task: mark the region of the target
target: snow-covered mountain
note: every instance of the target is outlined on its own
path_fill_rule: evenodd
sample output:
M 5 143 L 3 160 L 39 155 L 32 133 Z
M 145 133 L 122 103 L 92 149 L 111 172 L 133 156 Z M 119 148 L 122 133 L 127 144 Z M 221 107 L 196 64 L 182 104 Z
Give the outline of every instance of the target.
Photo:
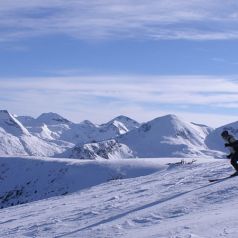
M 34 135 L 42 139 L 50 141 L 59 140 L 61 140 L 61 135 L 66 131 L 70 129 L 73 124 L 73 123 L 59 115 L 55 113 L 43 113 L 37 118 L 36 119 L 31 117 L 25 116 L 18 116 L 17 119 Z
M 83 158 L 88 159 L 97 158 L 97 156 L 102 157 L 101 155 L 110 154 L 111 159 L 119 147 L 121 152 L 124 156 L 124 158 L 129 158 L 133 156 L 144 158 L 163 157 L 183 157 L 194 156 L 209 155 L 212 153 L 204 142 L 209 133 L 214 129 L 206 126 L 193 123 L 185 122 L 174 115 L 168 115 L 166 116 L 160 117 L 148 122 L 133 130 L 118 137 L 114 143 L 110 143 L 110 148 L 108 148 L 109 141 L 104 141 L 99 144 L 95 144 L 79 145 L 71 149 L 69 149 L 68 154 L 72 158 Z M 103 157 L 107 159 L 107 156 Z M 214 153 L 215 154 L 220 152 Z
M 64 124 L 69 124 L 73 123 L 71 122 L 65 118 L 56 113 L 55 113 L 49 112 L 51 113 L 42 113 L 36 120 L 39 122 L 43 123 L 47 125 L 51 125 Z
M 92 142 L 96 142 L 109 139 L 112 139 L 133 129 L 139 127 L 139 123 L 129 118 L 124 116 L 120 116 L 115 118 L 107 123 L 100 125 L 96 125 L 91 122 L 87 120 L 80 123 L 74 123 L 66 119 L 55 113 L 44 113 L 35 119 L 30 117 L 18 117 L 21 122 L 25 125 L 30 132 L 39 138 L 51 141 L 56 142 L 62 141 L 74 144 L 83 144 Z
M 12 115 L 6 110 L 0 110 L 0 127 L 7 133 L 11 134 L 15 136 L 26 135 L 30 135 L 30 134 L 26 128 Z
M 100 127 L 100 131 L 106 131 L 109 133 L 113 134 L 117 136 L 124 134 L 130 131 L 139 127 L 140 125 L 141 124 L 132 119 L 128 117 L 124 116 L 121 115 L 113 119 L 107 123 L 101 125 Z
M 204 156 L 213 154 L 216 157 L 222 157 L 225 151 L 226 151 L 219 133 L 225 128 L 236 134 L 238 130 L 238 123 L 236 122 L 222 127 L 215 130 L 207 126 L 194 123 L 187 122 L 174 115 L 168 115 L 160 117 L 145 123 L 141 124 L 125 116 L 119 116 L 106 123 L 99 125 L 93 123 L 87 120 L 77 123 L 72 122 L 56 113 L 43 113 L 37 118 L 26 116 L 15 116 L 3 110 L 0 114 L 0 155 L 42 155 L 84 159 L 117 158 L 121 157 L 125 158 L 138 157 L 183 157 L 204 155 Z
M 132 131 L 123 136 L 119 137 L 119 142 L 125 144 L 139 157 L 173 157 L 184 156 L 199 155 L 204 154 L 201 152 L 207 150 L 206 146 L 204 145 L 204 141 L 207 135 L 209 130 L 204 130 L 204 127 L 187 122 L 183 121 L 174 115 L 168 115 L 161 117 L 157 118 L 144 124 L 137 130 Z
M 119 143 L 114 139 L 110 139 L 112 140 L 106 140 L 101 142 L 84 144 L 85 145 L 77 145 L 74 147 L 59 155 L 56 155 L 56 157 L 70 158 L 83 159 L 88 159 L 92 160 L 101 159 L 114 159 L 127 158 L 131 158 L 135 157 L 135 156 L 129 147 L 124 144 Z
M 115 138 L 125 133 L 138 127 L 139 127 L 139 123 L 127 117 L 124 116 L 120 116 L 115 118 L 107 123 L 100 125 L 96 125 L 91 122 L 87 120 L 86 120 L 78 124 L 72 124 L 70 128 L 62 133 L 60 138 L 64 140 L 69 141 L 76 144 L 84 144 L 92 142 L 97 142 L 101 141 Z
M 11 114 L 6 110 L 1 110 L 0 113 L 0 156 L 7 155 L 29 155 L 48 156 L 52 156 L 56 153 L 59 153 L 63 151 L 61 147 L 58 146 L 45 141 L 33 135 Z
M 74 123 L 56 113 L 43 113 L 37 118 L 26 116 L 14 116 L 7 111 L 5 110 L 0 112 L 0 155 L 29 155 L 50 156 L 54 156 L 62 153 L 70 157 L 69 153 L 63 153 L 66 150 L 79 145 L 84 146 L 88 149 L 91 147 L 84 144 L 98 142 L 106 140 L 112 140 L 117 137 L 128 132 L 129 131 L 139 127 L 139 123 L 125 116 L 120 116 L 115 118 L 107 123 L 100 125 L 96 125 L 87 120 L 80 123 Z M 113 151 L 114 154 L 117 158 L 124 155 L 124 146 L 116 146 Z M 106 157 L 111 159 L 110 150 L 110 142 L 108 142 L 106 147 L 109 153 Z M 92 147 L 96 149 L 97 145 Z M 77 151 L 76 147 L 73 151 Z M 101 152 L 99 148 L 97 152 Z M 98 159 L 100 156 L 96 156 Z

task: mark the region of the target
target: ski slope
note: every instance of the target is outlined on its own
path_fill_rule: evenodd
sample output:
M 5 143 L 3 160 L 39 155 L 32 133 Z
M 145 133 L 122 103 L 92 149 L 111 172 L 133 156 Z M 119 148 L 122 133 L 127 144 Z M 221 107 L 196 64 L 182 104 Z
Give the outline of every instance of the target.
M 94 182 L 67 195 L 60 195 L 37 201 L 0 210 L 0 237 L 56 237 L 111 238 L 118 237 L 129 238 L 133 237 L 144 238 L 212 238 L 217 237 L 238 238 L 238 176 L 221 182 L 209 183 L 207 179 L 226 176 L 233 172 L 228 160 L 200 159 L 191 164 L 173 164 L 181 160 L 177 158 L 159 159 L 131 159 L 106 162 L 98 161 L 91 167 L 91 176 L 97 178 Z M 125 178 L 107 181 L 105 175 L 102 171 L 112 171 L 119 167 Z M 51 163 L 61 163 L 65 166 L 77 166 L 80 175 L 81 168 L 80 163 L 89 163 L 69 160 L 68 164 L 64 161 L 50 159 Z M 187 163 L 193 159 L 186 159 Z M 97 172 L 101 165 L 101 171 Z

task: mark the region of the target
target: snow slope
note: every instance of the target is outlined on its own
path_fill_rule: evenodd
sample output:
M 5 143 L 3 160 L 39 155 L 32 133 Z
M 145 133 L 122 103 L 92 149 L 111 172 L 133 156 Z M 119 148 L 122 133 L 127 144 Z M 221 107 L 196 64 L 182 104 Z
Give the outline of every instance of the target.
M 136 161 L 146 168 L 146 163 L 153 163 L 154 168 L 147 173 L 141 173 L 143 169 L 139 172 L 137 167 L 129 167 L 128 174 L 133 174 L 138 176 L 126 176 L 122 179 L 108 181 L 102 180 L 98 182 L 93 181 L 92 186 L 65 196 L 60 196 L 0 210 L 0 237 L 78 237 L 113 238 L 118 237 L 129 238 L 133 237 L 144 238 L 210 238 L 219 237 L 234 238 L 238 236 L 237 202 L 238 192 L 237 186 L 238 176 L 231 179 L 213 183 L 208 182 L 209 178 L 224 176 L 233 172 L 227 160 L 200 160 L 191 164 L 174 164 L 166 165 L 166 162 L 177 162 L 176 158 L 167 159 L 150 160 L 146 159 Z M 104 177 L 104 172 L 112 165 L 112 161 L 99 170 L 99 174 L 90 172 L 91 177 Z M 124 169 L 133 161 L 130 165 L 135 165 L 134 160 L 119 160 L 118 164 L 113 163 L 114 168 L 120 167 L 120 163 L 127 163 Z M 88 181 L 87 170 L 84 174 L 87 178 L 81 182 Z M 75 182 L 79 183 L 80 177 Z
M 119 177 L 133 177 L 139 175 L 143 175 L 154 172 L 162 167 L 150 162 L 146 163 L 142 163 L 139 161 L 135 163 L 135 160 L 127 161 L 124 162 L 119 160 L 110 163 L 104 160 L 102 161 L 88 161 L 64 159 L 56 159 L 36 157 L 0 157 L 0 208 L 29 202 L 59 195 L 63 195 L 101 183 Z

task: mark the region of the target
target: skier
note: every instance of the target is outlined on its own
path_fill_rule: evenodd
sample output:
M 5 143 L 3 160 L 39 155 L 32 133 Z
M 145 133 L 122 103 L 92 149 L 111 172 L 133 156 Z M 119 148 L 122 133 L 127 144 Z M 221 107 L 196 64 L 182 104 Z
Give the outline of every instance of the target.
M 235 169 L 236 171 L 233 175 L 233 176 L 238 175 L 238 163 L 237 165 L 238 159 L 238 140 L 235 139 L 233 135 L 229 134 L 230 133 L 226 130 L 222 132 L 221 135 L 223 139 L 226 143 L 225 142 L 225 147 L 229 147 L 230 153 L 227 157 L 228 159 L 232 159 L 230 161 L 232 165 Z

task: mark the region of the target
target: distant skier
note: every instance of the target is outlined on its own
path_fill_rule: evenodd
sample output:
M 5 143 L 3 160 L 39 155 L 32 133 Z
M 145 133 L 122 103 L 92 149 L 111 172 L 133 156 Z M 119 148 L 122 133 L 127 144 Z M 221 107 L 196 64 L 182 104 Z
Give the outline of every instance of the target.
M 230 151 L 230 154 L 226 157 L 232 160 L 230 161 L 232 165 L 235 168 L 236 172 L 232 175 L 238 175 L 238 140 L 236 140 L 234 136 L 230 134 L 228 134 L 230 133 L 226 130 L 222 132 L 221 135 L 223 139 L 226 143 L 225 142 L 225 147 L 228 147 Z

